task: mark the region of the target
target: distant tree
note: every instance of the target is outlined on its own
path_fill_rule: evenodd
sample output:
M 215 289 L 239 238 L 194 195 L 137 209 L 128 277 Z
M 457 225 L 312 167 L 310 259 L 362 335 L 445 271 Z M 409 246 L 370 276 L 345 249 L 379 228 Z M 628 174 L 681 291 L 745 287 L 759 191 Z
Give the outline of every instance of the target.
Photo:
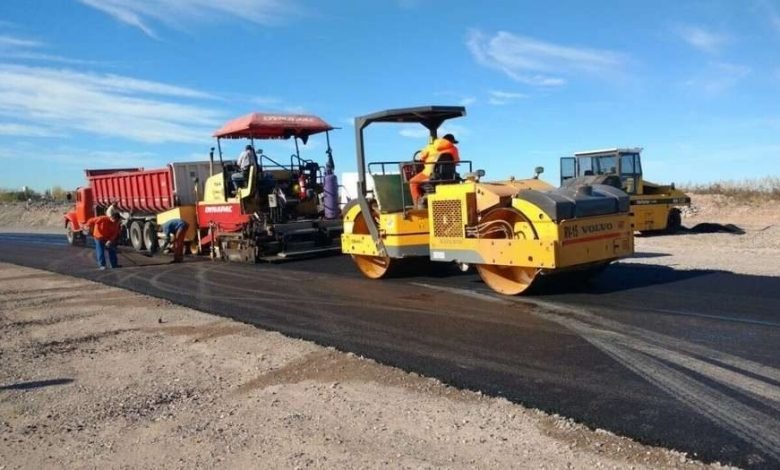
M 68 192 L 58 185 L 56 185 L 52 187 L 51 191 L 51 195 L 55 201 L 62 201 L 66 200 Z
M 5 202 L 15 202 L 19 201 L 24 202 L 30 200 L 41 200 L 41 194 L 34 191 L 28 188 L 24 188 L 23 190 L 16 190 L 0 189 L 0 201 Z

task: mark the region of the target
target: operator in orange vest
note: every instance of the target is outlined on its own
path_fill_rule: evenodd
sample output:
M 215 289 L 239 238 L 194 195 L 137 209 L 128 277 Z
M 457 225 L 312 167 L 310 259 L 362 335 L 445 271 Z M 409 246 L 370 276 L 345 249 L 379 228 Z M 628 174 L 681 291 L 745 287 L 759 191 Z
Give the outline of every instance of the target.
M 105 270 L 106 266 L 105 252 L 108 251 L 109 264 L 112 269 L 119 267 L 117 259 L 117 251 L 116 246 L 121 232 L 120 219 L 120 213 L 112 206 L 106 211 L 106 215 L 94 217 L 86 221 L 85 225 L 94 238 L 98 269 Z
M 434 170 L 435 164 L 441 155 L 448 154 L 452 156 L 452 161 L 455 163 L 459 162 L 459 152 L 455 144 L 459 143 L 455 138 L 453 134 L 447 134 L 440 138 L 436 138 L 423 149 L 419 155 L 420 161 L 424 163 L 424 169 L 409 180 L 410 191 L 414 204 L 417 205 L 422 195 L 421 185 L 430 180 L 430 177 Z

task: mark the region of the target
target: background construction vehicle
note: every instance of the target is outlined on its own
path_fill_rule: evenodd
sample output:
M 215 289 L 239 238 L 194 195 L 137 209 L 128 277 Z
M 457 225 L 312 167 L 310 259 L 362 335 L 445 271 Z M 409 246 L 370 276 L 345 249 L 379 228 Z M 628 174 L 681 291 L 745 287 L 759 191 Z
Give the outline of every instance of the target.
M 525 292 L 539 275 L 577 269 L 598 271 L 612 261 L 633 253 L 633 237 L 628 212 L 629 198 L 622 190 L 606 185 L 585 185 L 564 189 L 556 189 L 539 179 L 481 182 L 482 171 L 471 172 L 471 162 L 461 160 L 456 169 L 465 173 L 463 179 L 454 171 L 452 162 L 435 170 L 426 190 L 427 209 L 413 206 L 407 181 L 420 164 L 415 161 L 392 161 L 365 163 L 364 130 L 373 123 L 419 123 L 429 130 L 431 140 L 436 138 L 438 129 L 445 120 L 465 116 L 465 108 L 457 106 L 426 106 L 383 111 L 356 118 L 358 186 L 357 197 L 344 208 L 344 233 L 342 237 L 342 252 L 351 255 L 358 269 L 367 277 L 375 279 L 386 277 L 405 259 L 427 259 L 433 262 L 452 262 L 473 264 L 486 284 L 499 293 L 513 295 Z M 367 175 L 373 178 L 373 191 L 367 191 Z
M 675 231 L 681 227 L 681 214 L 680 207 L 690 205 L 690 197 L 683 192 L 676 189 L 673 183 L 669 185 L 661 185 L 645 181 L 643 177 L 641 159 L 642 148 L 614 148 L 609 149 L 579 152 L 573 157 L 565 157 L 561 159 L 561 184 L 566 185 L 571 179 L 589 177 L 590 181 L 613 185 L 622 189 L 630 195 L 632 221 L 635 230 L 640 232 Z

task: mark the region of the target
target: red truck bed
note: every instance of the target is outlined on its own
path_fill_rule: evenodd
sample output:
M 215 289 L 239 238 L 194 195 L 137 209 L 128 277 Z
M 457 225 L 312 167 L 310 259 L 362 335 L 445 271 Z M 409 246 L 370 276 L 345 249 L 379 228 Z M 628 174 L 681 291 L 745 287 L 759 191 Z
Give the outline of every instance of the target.
M 105 207 L 113 203 L 119 210 L 135 213 L 158 213 L 174 208 L 173 178 L 171 168 L 167 166 L 159 169 L 145 170 L 140 169 L 112 171 L 100 170 L 87 170 L 86 174 L 93 192 L 94 201 L 96 205 Z

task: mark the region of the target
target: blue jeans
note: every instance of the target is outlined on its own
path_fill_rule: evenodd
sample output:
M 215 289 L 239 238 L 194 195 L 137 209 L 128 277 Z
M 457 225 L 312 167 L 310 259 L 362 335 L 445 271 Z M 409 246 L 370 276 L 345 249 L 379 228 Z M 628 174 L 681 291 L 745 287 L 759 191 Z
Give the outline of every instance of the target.
M 105 241 L 95 239 L 95 247 L 98 266 L 101 267 L 106 265 L 105 252 L 108 251 L 109 259 L 111 268 L 115 268 L 118 264 L 116 247 L 114 243 L 108 249 L 105 245 Z

